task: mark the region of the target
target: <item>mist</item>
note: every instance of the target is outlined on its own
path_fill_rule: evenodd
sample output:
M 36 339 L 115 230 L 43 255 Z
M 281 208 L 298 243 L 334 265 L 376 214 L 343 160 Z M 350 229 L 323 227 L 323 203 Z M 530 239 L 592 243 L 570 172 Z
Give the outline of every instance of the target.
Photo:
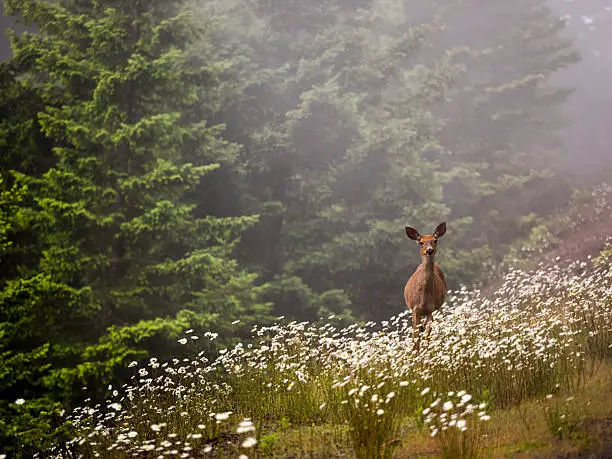
M 253 208 L 262 215 L 262 225 L 244 236 L 243 257 L 262 261 L 260 240 L 267 237 L 275 252 L 263 265 L 270 278 L 294 273 L 318 293 L 339 287 L 349 294 L 352 311 L 381 318 L 389 315 L 402 303 L 393 288 L 419 260 L 395 239 L 404 222 L 432 228 L 444 218 L 454 221 L 447 244 L 453 248 L 453 256 L 441 250 L 440 259 L 449 265 L 452 288 L 475 284 L 483 272 L 490 272 L 513 251 L 515 243 L 543 223 L 542 219 L 569 205 L 574 187 L 597 182 L 608 165 L 605 142 L 609 68 L 605 57 L 592 46 L 602 42 L 610 15 L 604 4 L 584 6 L 585 11 L 568 10 L 567 2 L 557 5 L 528 2 L 483 7 L 479 2 L 459 1 L 425 5 L 390 1 L 313 7 L 312 17 L 303 9 L 272 7 L 251 8 L 230 3 L 205 2 L 201 7 L 222 25 L 215 33 L 224 57 L 245 53 L 240 65 L 230 69 L 229 79 L 253 82 L 242 87 L 248 96 L 223 121 L 245 149 L 241 160 L 244 167 L 253 167 L 262 187 L 252 189 L 257 200 L 287 208 L 283 216 L 267 215 L 258 205 Z M 280 148 L 283 153 L 260 156 L 261 147 L 242 140 L 254 133 L 263 148 Z M 287 302 L 306 300 L 298 293 Z M 371 303 L 380 304 L 374 314 Z M 326 227 L 324 220 L 337 222 Z
M 609 82 L 612 75 L 612 53 L 607 47 L 611 37 L 612 7 L 604 0 L 558 0 L 548 2 L 552 16 L 556 16 L 568 22 L 563 35 L 572 41 L 574 49 L 580 54 L 580 61 L 559 69 L 550 76 L 550 83 L 572 88 L 573 92 L 564 104 L 563 109 L 568 119 L 568 125 L 561 130 L 563 142 L 561 167 L 567 173 L 580 175 L 581 179 L 588 180 L 590 176 L 599 174 L 603 165 L 604 169 L 610 167 L 608 121 L 612 104 L 612 94 L 609 88 Z M 487 34 L 476 30 L 463 29 L 460 40 L 475 46 L 484 48 L 489 45 Z M 446 21 L 449 27 L 467 26 L 470 22 L 465 17 L 474 17 L 473 11 L 478 7 L 465 6 L 460 15 Z M 15 18 L 5 16 L 2 2 L 0 2 L 0 29 L 5 30 L 9 27 L 20 28 Z M 11 54 L 6 33 L 0 35 L 0 60 L 5 61 L 10 58 Z M 485 23 L 490 35 L 497 29 L 498 23 L 493 21 Z
M 521 327 L 505 316 L 519 297 L 526 309 L 539 285 L 560 303 L 571 288 L 555 290 L 554 278 L 565 287 L 578 269 L 602 266 L 609 250 L 612 159 L 612 91 L 612 8 L 606 1 L 538 0 L 311 0 L 195 0 L 133 1 L 4 0 L 0 10 L 0 140 L 0 355 L 7 370 L 0 377 L 1 450 L 24 457 L 81 442 L 65 423 L 64 410 L 92 401 L 105 401 L 129 380 L 134 368 L 153 357 L 139 370 L 141 379 L 160 367 L 156 359 L 179 362 L 195 350 L 208 373 L 227 378 L 254 363 L 231 361 L 269 332 L 295 343 L 333 342 L 340 347 L 327 356 L 336 366 L 346 335 L 375 349 L 380 344 L 369 329 L 410 344 L 407 310 L 406 281 L 427 259 L 415 242 L 424 234 L 445 277 L 436 290 L 445 325 L 456 321 L 475 333 L 479 325 L 468 320 L 480 308 L 493 308 L 509 334 Z M 232 408 L 219 396 L 211 402 L 197 438 L 216 439 Z M 272 418 L 308 421 L 279 407 L 259 419 L 258 428 Z M 216 391 L 221 386 L 203 376 L 198 390 Z M 603 273 L 580 272 L 585 286 Z M 163 429 L 157 418 L 140 433 Z M 607 312 L 600 304 L 595 322 L 604 323 Z M 433 341 L 452 339 L 434 327 Z M 547 388 L 557 380 L 545 364 Z M 320 394 L 310 395 L 320 413 Z M 585 337 L 584 346 L 604 352 Z M 501 407 L 511 396 L 496 394 Z M 120 413 L 120 401 L 107 406 Z M 543 396 L 537 391 L 516 397 Z M 245 432 L 255 428 L 243 419 Z
M 580 63 L 558 71 L 553 80 L 574 88 L 574 92 L 567 102 L 565 109 L 572 122 L 563 132 L 565 150 L 566 164 L 571 171 L 579 173 L 586 180 L 591 176 L 598 176 L 599 168 L 609 169 L 610 160 L 607 117 L 609 108 L 612 104 L 612 95 L 606 84 L 612 71 L 612 54 L 607 45 L 612 23 L 612 7 L 604 1 L 552 3 L 554 11 L 562 15 L 568 23 L 568 33 L 573 38 L 574 44 L 581 57 Z

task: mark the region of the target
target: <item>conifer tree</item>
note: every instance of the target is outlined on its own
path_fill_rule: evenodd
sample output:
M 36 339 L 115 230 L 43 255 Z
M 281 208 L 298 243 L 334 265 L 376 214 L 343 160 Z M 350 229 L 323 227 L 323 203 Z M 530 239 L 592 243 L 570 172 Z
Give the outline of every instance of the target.
M 449 25 L 434 41 L 434 47 L 443 48 L 451 44 L 468 47 L 470 51 L 457 56 L 466 69 L 464 76 L 449 94 L 449 101 L 436 114 L 446 122 L 440 135 L 442 144 L 451 153 L 445 159 L 443 166 L 458 169 L 457 179 L 446 189 L 446 201 L 453 210 L 453 216 L 470 215 L 473 221 L 465 242 L 472 245 L 485 244 L 492 249 L 495 260 L 499 261 L 517 238 L 524 237 L 537 222 L 539 216 L 546 215 L 568 202 L 571 190 L 567 181 L 555 175 L 557 159 L 562 150 L 560 132 L 567 122 L 563 115 L 563 106 L 572 92 L 571 88 L 558 87 L 550 78 L 556 71 L 577 62 L 578 56 L 568 35 L 564 33 L 566 21 L 552 14 L 544 1 L 489 2 L 484 5 L 479 2 L 450 0 L 442 3 L 447 7 L 444 19 Z M 476 7 L 480 11 L 477 18 L 472 13 Z
M 6 11 L 37 27 L 37 32 L 11 36 L 15 74 L 10 87 L 28 89 L 37 105 L 17 112 L 23 125 L 40 131 L 54 162 L 45 169 L 24 167 L 30 152 L 23 149 L 23 136 L 4 136 L 2 147 L 16 155 L 2 172 L 8 187 L 11 183 L 26 194 L 4 223 L 6 238 L 30 251 L 28 269 L 18 269 L 0 280 L 0 321 L 3 377 L 0 381 L 4 419 L 0 435 L 6 452 L 15 451 L 16 445 L 28 444 L 29 452 L 39 449 L 54 425 L 35 410 L 53 413 L 55 400 L 71 400 L 79 392 L 102 396 L 120 367 L 151 351 L 161 358 L 179 350 L 178 337 L 185 328 L 220 331 L 228 338 L 236 328 L 230 323 L 238 318 L 245 329 L 256 318 L 264 320 L 268 305 L 261 300 L 262 287 L 255 287 L 255 275 L 240 269 L 232 254 L 242 232 L 258 220 L 253 216 L 219 218 L 199 212 L 195 192 L 222 163 L 232 163 L 239 148 L 220 137 L 223 126 L 206 123 L 205 108 L 226 63 L 201 60 L 190 52 L 190 43 L 206 34 L 206 25 L 187 11 L 180 1 L 6 1 Z M 39 420 L 40 432 L 17 429 L 30 416 Z M 18 241 L 16 235 L 21 229 L 36 233 L 36 241 Z M 17 397 L 27 400 L 19 407 L 12 403 Z
M 245 143 L 241 164 L 248 172 L 243 190 L 247 203 L 263 213 L 262 224 L 248 235 L 250 246 L 245 258 L 259 267 L 266 278 L 275 279 L 277 312 L 307 318 L 349 307 L 359 316 L 383 319 L 403 308 L 401 288 L 419 260 L 401 230 L 406 222 L 425 230 L 444 217 L 450 219 L 449 231 L 439 255 L 452 288 L 478 281 L 507 250 L 509 243 L 526 234 L 537 220 L 531 210 L 547 214 L 568 195 L 568 184 L 554 178 L 543 153 L 555 148 L 554 130 L 559 126 L 559 109 L 569 91 L 551 87 L 546 76 L 576 59 L 570 43 L 560 36 L 563 25 L 539 4 L 489 2 L 478 17 L 471 14 L 481 6 L 464 1 L 416 2 L 411 0 L 348 2 L 339 1 L 303 4 L 256 2 L 253 8 L 230 2 L 213 8 L 227 27 L 218 44 L 229 54 L 241 56 L 240 88 L 225 115 L 233 133 Z
M 252 98 L 240 101 L 242 113 L 250 113 L 248 120 L 239 115 L 231 120 L 250 136 L 243 160 L 250 172 L 247 189 L 268 213 L 262 223 L 263 233 L 250 235 L 269 251 L 250 255 L 264 257 L 266 274 L 275 276 L 277 312 L 308 319 L 327 313 L 344 314 L 352 298 L 351 310 L 361 317 L 384 317 L 401 310 L 401 292 L 392 285 L 402 283 L 402 271 L 409 269 L 401 255 L 406 244 L 402 229 L 407 218 L 425 223 L 440 217 L 448 211 L 441 203 L 444 177 L 436 172 L 437 163 L 425 159 L 421 151 L 436 148 L 435 131 L 439 128 L 429 109 L 438 102 L 458 71 L 445 55 L 426 66 L 412 64 L 419 49 L 438 28 L 434 21 L 410 28 L 398 2 L 394 12 L 375 2 L 334 2 L 311 3 L 297 12 L 290 1 L 271 12 L 265 2 L 249 13 L 248 9 L 228 8 L 227 16 L 251 24 L 251 28 L 229 27 L 224 38 L 239 29 L 244 35 L 235 43 L 249 43 L 253 70 L 247 71 L 251 85 L 245 92 Z M 258 25 L 269 18 L 268 29 Z M 261 114 L 253 121 L 258 109 Z

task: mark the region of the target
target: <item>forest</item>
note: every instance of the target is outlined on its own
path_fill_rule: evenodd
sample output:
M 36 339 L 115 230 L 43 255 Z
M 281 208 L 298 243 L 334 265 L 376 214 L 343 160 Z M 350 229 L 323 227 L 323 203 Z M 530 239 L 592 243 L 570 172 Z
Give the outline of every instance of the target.
M 104 400 L 108 387 L 119 387 L 128 380 L 130 362 L 181 355 L 184 331 L 219 336 L 215 345 L 202 342 L 202 352 L 212 360 L 221 347 L 250 339 L 253 326 L 271 326 L 278 318 L 315 323 L 332 315 L 343 325 L 384 321 L 404 311 L 403 286 L 420 261 L 414 244 L 405 237 L 405 224 L 430 233 L 441 220 L 449 225 L 436 260 L 444 269 L 450 290 L 480 286 L 519 255 L 527 242 L 544 245 L 556 237 L 543 223 L 575 200 L 578 183 L 557 165 L 564 151 L 562 131 L 571 122 L 562 109 L 574 89 L 553 83 L 553 74 L 580 61 L 565 20 L 552 13 L 544 0 L 435 0 L 282 0 L 4 0 L 5 13 L 17 18 L 27 31 L 8 30 L 12 57 L 0 66 L 0 445 L 8 457 L 29 457 L 73 437 L 63 413 L 88 400 Z

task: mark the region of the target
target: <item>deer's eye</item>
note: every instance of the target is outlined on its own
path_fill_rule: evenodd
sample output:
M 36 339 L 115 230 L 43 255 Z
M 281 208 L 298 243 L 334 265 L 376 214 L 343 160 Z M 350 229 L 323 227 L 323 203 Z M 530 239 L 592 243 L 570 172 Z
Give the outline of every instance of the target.
M 424 242 L 420 242 L 419 240 L 419 245 L 422 246 L 424 245 Z
M 433 243 L 437 243 L 438 242 L 437 238 L 436 240 L 433 240 Z

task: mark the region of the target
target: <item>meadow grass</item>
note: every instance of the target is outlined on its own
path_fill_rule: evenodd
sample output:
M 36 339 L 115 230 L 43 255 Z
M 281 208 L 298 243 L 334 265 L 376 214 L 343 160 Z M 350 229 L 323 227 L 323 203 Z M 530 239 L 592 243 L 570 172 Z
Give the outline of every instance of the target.
M 494 456 L 512 450 L 502 426 L 524 425 L 519 431 L 542 432 L 545 440 L 513 439 L 528 450 L 555 437 L 563 439 L 575 435 L 585 417 L 584 399 L 566 394 L 582 393 L 605 366 L 612 353 L 612 273 L 609 260 L 596 260 L 543 267 L 529 273 L 516 269 L 508 273 L 498 291 L 486 299 L 477 291 L 450 291 L 444 309 L 436 314 L 430 338 L 417 354 L 413 349 L 409 319 L 405 312 L 383 322 L 339 327 L 331 316 L 323 323 L 291 322 L 253 328 L 254 342 L 220 350 L 213 362 L 203 356 L 204 342 L 216 339 L 212 333 L 197 338 L 188 330 L 183 340 L 188 357 L 165 362 L 133 362 L 134 375 L 131 383 L 119 388 L 110 387 L 107 403 L 81 407 L 68 414 L 79 434 L 65 447 L 73 453 L 50 451 L 47 457 L 258 457 L 343 457 L 372 458 L 409 457 L 417 450 L 435 457 L 471 457 Z M 498 422 L 504 419 L 513 419 L 514 424 Z

